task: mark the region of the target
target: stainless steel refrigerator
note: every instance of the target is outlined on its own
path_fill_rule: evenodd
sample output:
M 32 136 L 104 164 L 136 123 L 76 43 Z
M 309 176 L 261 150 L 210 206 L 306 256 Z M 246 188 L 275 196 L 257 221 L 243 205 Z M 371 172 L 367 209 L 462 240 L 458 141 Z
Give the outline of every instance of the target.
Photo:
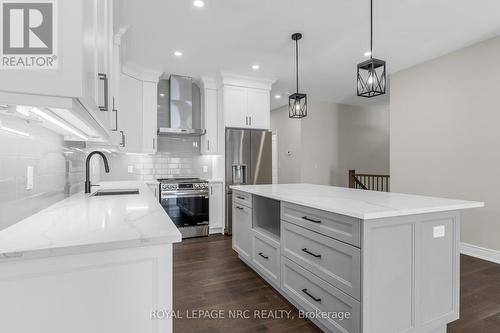
M 232 191 L 228 186 L 237 185 L 272 184 L 272 132 L 264 130 L 251 130 L 226 128 L 225 158 L 226 198 L 225 230 L 230 236 L 232 233 Z

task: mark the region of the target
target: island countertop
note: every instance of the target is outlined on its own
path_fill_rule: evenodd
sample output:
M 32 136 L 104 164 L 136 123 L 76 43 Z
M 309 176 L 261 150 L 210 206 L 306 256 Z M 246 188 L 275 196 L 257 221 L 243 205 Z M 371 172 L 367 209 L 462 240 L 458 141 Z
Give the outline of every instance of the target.
M 105 189 L 139 189 L 139 194 L 127 195 L 93 196 L 82 192 L 69 197 L 5 229 L 0 231 L 0 259 L 20 259 L 97 251 L 177 242 L 181 242 L 181 234 L 145 183 L 130 181 L 119 182 L 102 182 L 93 191 Z
M 469 201 L 387 192 L 381 192 L 311 184 L 275 184 L 271 185 L 241 185 L 231 186 L 231 189 L 252 194 L 305 206 L 365 220 L 409 215 L 483 207 L 484 202 Z

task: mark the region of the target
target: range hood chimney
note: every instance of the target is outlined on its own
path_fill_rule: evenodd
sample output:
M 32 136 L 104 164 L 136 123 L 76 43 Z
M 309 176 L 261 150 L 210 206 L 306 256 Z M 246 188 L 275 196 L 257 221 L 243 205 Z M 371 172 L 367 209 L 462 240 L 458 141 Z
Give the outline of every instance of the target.
M 160 97 L 169 94 L 169 99 L 168 124 L 160 124 L 158 131 L 158 135 L 162 136 L 175 135 L 188 135 L 199 136 L 205 134 L 206 130 L 201 128 L 201 109 L 198 104 L 195 108 L 193 102 L 194 93 L 193 88 L 193 81 L 191 77 L 175 75 L 171 75 L 169 79 L 168 91 L 164 91 L 167 86 L 165 80 L 160 80 L 158 88 L 158 93 Z

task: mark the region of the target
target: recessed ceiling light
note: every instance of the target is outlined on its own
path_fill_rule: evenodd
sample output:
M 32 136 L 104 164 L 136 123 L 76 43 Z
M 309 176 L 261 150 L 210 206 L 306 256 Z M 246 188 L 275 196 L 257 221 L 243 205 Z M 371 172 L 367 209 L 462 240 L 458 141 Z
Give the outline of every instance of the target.
M 260 68 L 260 66 L 256 64 L 254 65 L 252 65 L 252 69 L 255 70 L 259 70 Z
M 196 7 L 200 8 L 204 6 L 204 2 L 201 0 L 195 0 L 194 2 L 193 0 L 193 5 Z
M 180 51 L 175 51 L 174 54 L 176 57 L 180 57 L 184 54 Z
M 366 57 L 371 56 L 371 52 L 369 51 L 368 51 L 364 53 L 365 58 Z
M 278 94 L 276 95 L 275 96 L 276 99 L 280 99 L 281 97 L 282 96 Z

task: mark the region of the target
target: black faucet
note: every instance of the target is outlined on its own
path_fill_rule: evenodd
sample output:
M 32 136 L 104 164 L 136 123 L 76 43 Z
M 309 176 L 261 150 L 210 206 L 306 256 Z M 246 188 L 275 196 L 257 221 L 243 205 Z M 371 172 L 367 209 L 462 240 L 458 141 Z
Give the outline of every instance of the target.
M 106 157 L 103 152 L 97 151 L 93 151 L 87 156 L 86 163 L 86 174 L 85 189 L 85 193 L 90 193 L 91 191 L 90 172 L 90 163 L 91 157 L 95 154 L 97 154 L 101 156 L 103 160 L 106 173 L 109 173 L 109 167 L 108 162 Z

